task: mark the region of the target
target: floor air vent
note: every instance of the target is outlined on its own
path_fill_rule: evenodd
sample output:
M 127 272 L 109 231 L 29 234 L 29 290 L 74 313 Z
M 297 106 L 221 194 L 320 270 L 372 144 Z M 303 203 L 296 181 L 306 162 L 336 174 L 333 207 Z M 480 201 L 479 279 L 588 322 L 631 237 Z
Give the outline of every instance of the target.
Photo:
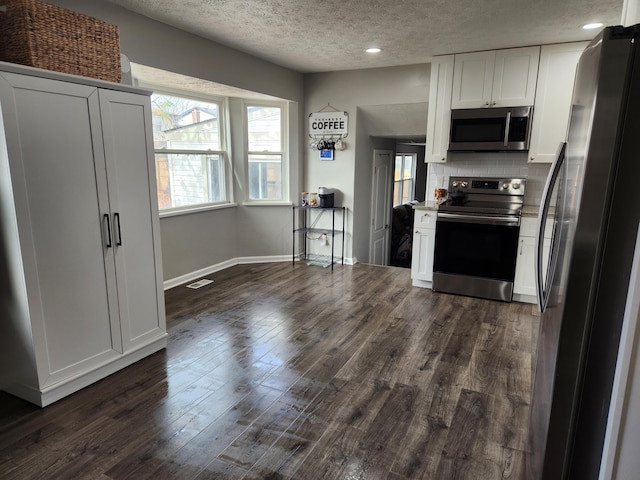
M 198 281 L 188 285 L 186 285 L 187 288 L 196 289 L 200 288 L 207 285 L 211 283 L 213 283 L 213 281 L 208 279 L 202 279 Z

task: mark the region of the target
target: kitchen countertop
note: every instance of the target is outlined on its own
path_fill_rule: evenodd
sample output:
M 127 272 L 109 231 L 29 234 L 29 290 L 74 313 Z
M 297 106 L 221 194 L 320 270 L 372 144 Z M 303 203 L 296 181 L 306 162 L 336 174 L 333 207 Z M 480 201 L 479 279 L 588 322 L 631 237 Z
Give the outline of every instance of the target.
M 533 217 L 537 218 L 539 214 L 539 209 L 540 207 L 536 205 L 524 205 L 522 211 L 522 216 L 525 217 Z
M 435 201 L 428 201 L 424 202 L 421 202 L 417 204 L 413 205 L 414 210 L 425 210 L 436 211 L 438 208 L 439 203 Z
M 439 203 L 435 201 L 428 201 L 426 202 L 421 202 L 417 204 L 413 205 L 414 210 L 420 210 L 437 211 Z M 533 217 L 537 218 L 539 213 L 539 206 L 535 205 L 524 205 L 522 211 L 522 217 Z

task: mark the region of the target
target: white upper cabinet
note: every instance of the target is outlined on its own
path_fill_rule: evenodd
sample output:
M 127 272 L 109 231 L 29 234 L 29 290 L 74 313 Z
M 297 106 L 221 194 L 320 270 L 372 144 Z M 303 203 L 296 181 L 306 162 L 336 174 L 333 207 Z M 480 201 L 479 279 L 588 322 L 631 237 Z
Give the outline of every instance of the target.
M 465 108 L 473 108 L 486 106 L 490 106 L 492 91 L 492 86 L 494 73 L 495 55 L 495 51 L 486 51 L 484 52 L 479 52 L 455 55 L 455 60 L 453 86 L 453 93 L 451 105 L 452 109 Z
M 542 46 L 532 126 L 529 156 L 529 161 L 539 163 L 550 163 L 554 161 L 560 143 L 566 139 L 576 69 L 579 58 L 588 42 L 572 43 Z
M 434 58 L 431 67 L 430 88 L 427 125 L 425 162 L 445 162 L 449 143 L 449 135 L 451 110 L 452 87 L 454 64 L 454 55 L 449 55 Z
M 540 52 L 540 46 L 470 53 L 455 55 L 451 109 L 521 106 L 533 105 L 535 97 L 536 82 Z

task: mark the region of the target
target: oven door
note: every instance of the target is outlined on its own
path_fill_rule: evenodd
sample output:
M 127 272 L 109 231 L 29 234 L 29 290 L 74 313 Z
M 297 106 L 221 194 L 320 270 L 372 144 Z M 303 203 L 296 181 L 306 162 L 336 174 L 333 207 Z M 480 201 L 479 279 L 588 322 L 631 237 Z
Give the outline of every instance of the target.
M 507 301 L 511 301 L 513 290 L 520 221 L 519 217 L 486 215 L 470 215 L 439 212 L 437 218 L 435 244 L 433 290 Z

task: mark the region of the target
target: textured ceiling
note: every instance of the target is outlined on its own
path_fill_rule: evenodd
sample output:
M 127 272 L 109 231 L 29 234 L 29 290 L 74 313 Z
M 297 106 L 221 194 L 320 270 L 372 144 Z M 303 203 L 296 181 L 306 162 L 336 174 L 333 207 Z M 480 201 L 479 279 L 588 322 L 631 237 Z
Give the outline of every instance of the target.
M 403 65 L 428 62 L 433 55 L 591 39 L 595 33 L 579 29 L 582 24 L 599 21 L 607 25 L 620 23 L 624 0 L 273 0 L 108 0 L 132 11 L 300 72 L 318 72 Z M 364 48 L 379 45 L 384 51 L 375 55 L 364 54 Z

